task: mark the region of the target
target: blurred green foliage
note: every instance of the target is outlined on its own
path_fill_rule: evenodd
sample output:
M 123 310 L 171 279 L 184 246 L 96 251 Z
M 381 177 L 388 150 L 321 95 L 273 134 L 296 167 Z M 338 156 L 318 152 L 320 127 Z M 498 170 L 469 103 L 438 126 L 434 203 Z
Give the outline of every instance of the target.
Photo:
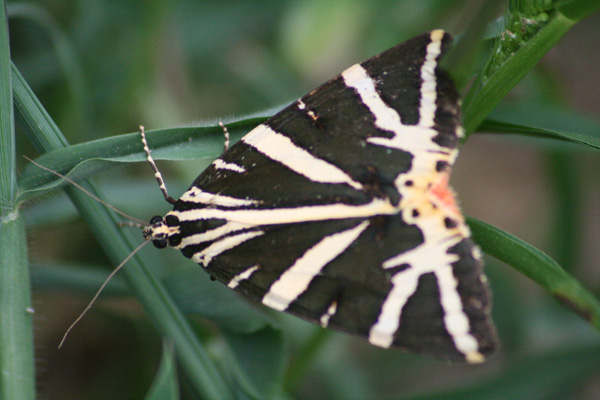
M 11 53 L 13 62 L 69 143 L 74 144 L 135 131 L 140 123 L 149 129 L 172 128 L 230 119 L 284 105 L 350 65 L 424 31 L 441 27 L 459 37 L 475 24 L 482 1 L 311 0 L 294 2 L 272 0 L 192 1 L 88 1 L 43 0 L 8 3 Z M 451 365 L 417 356 L 379 349 L 347 336 L 326 331 L 289 316 L 252 306 L 224 287 L 211 283 L 206 275 L 176 251 L 143 250 L 149 267 L 186 315 L 214 370 L 235 398 L 372 399 L 376 398 L 497 399 L 589 398 L 600 377 L 600 343 L 597 332 L 518 273 L 490 258 L 487 269 L 495 298 L 494 315 L 503 345 L 496 357 L 483 366 Z M 28 202 L 26 209 L 34 294 L 38 394 L 40 398 L 87 399 L 126 398 L 208 398 L 170 342 L 165 343 L 162 328 L 149 321 L 118 276 L 60 351 L 54 349 L 65 330 L 100 285 L 118 254 L 104 251 L 63 195 Z M 535 242 L 597 296 L 600 290 L 599 280 L 587 279 L 590 268 L 577 259 L 577 250 L 584 241 L 583 223 L 591 217 L 578 213 L 588 176 L 578 161 L 583 158 L 597 166 L 598 155 L 561 141 L 498 137 L 499 142 L 537 148 L 547 164 L 548 186 L 556 206 L 548 233 Z M 485 89 L 495 73 L 521 49 L 534 47 L 532 41 L 564 3 L 569 12 L 563 29 L 589 11 L 591 2 L 582 0 L 579 15 L 576 1 L 532 1 L 499 8 L 511 16 L 484 24 L 477 34 L 488 39 L 483 49 L 466 54 L 474 60 L 457 75 L 469 77 L 483 69 L 465 100 L 476 110 L 481 103 L 492 109 L 507 94 Z M 562 94 L 568 82 L 540 67 L 512 93 L 512 107 L 497 107 L 486 125 L 491 131 L 558 137 L 597 149 L 599 123 L 572 111 Z M 146 165 L 114 168 L 98 175 L 97 181 L 111 203 L 143 220 L 168 210 Z M 172 196 L 181 193 L 219 150 L 221 135 L 215 130 L 185 128 L 197 135 L 201 160 L 162 164 Z M 121 156 L 120 162 L 137 160 L 124 136 L 103 146 Z M 537 14 L 520 34 L 503 43 L 504 21 L 514 30 L 515 18 L 529 18 L 528 13 Z M 17 154 L 37 155 L 22 129 L 17 129 Z M 76 149 L 68 147 L 54 161 L 79 165 Z M 80 173 L 92 175 L 107 167 L 99 161 L 79 167 Z M 166 149 L 163 159 L 189 158 L 176 154 L 179 142 Z M 547 116 L 560 114 L 569 126 L 559 126 Z M 528 59 L 533 65 L 545 52 L 538 51 Z M 17 158 L 18 170 L 26 169 L 27 162 Z M 587 36 L 595 38 L 600 29 L 588 29 Z M 506 205 L 490 204 L 500 214 Z M 483 120 L 488 112 L 469 113 Z M 91 145 L 92 153 L 104 148 Z M 532 215 L 531 225 L 540 222 Z M 497 50 L 495 58 L 486 55 Z

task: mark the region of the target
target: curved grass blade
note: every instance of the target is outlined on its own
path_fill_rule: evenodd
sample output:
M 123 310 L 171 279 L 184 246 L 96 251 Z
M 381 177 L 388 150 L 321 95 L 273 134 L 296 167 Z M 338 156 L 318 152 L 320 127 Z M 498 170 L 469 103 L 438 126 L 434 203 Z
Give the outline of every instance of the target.
M 138 132 L 96 140 L 67 147 L 54 149 L 37 158 L 35 161 L 74 180 L 84 179 L 117 163 L 136 162 L 144 161 L 145 157 Z M 151 148 L 153 157 L 160 160 L 179 160 L 208 158 L 212 159 L 221 154 L 223 149 L 223 131 L 218 125 L 211 127 L 192 127 L 165 129 L 145 132 Z M 21 191 L 18 200 L 21 202 L 31 198 L 51 188 L 59 187 L 63 181 L 49 172 L 43 171 L 33 165 L 27 165 L 19 180 L 19 187 Z M 251 118 L 228 124 L 228 128 L 233 143 L 241 137 L 265 118 Z
M 533 246 L 510 234 L 483 222 L 472 218 L 468 218 L 468 223 L 472 231 L 474 240 L 479 244 L 484 252 L 511 266 L 540 285 L 561 303 L 592 325 L 596 330 L 600 331 L 600 301 L 585 288 L 581 283 L 568 273 L 550 257 Z
M 146 400 L 177 400 L 180 398 L 175 359 L 175 353 L 172 345 L 165 343 L 163 346 L 163 350 L 160 365 L 153 382 L 147 394 L 144 398 Z
M 492 119 L 486 119 L 480 126 L 480 130 L 491 133 L 502 133 L 519 134 L 542 138 L 548 138 L 562 140 L 584 145 L 600 150 L 600 138 L 592 137 L 584 134 L 573 132 L 565 132 L 516 124 Z
M 493 133 L 506 133 L 521 134 L 544 138 L 549 138 L 567 141 L 587 146 L 600 151 L 600 122 L 581 114 L 559 108 L 546 105 L 528 105 L 520 104 L 513 106 L 505 106 L 497 108 L 480 126 L 478 130 Z
M 225 333 L 225 337 L 232 350 L 235 361 L 231 364 L 237 366 L 233 370 L 233 377 L 244 395 L 261 399 L 269 399 L 278 398 L 283 390 L 282 385 L 286 363 L 288 359 L 282 331 L 271 326 L 267 326 L 260 330 L 245 334 Z

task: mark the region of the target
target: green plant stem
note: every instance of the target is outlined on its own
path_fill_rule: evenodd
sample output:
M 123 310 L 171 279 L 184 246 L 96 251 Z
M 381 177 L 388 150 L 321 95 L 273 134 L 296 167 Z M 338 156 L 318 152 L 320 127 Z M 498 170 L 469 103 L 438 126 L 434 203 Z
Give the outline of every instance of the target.
M 32 325 L 32 316 L 29 271 L 27 267 L 27 244 L 23 219 L 14 210 L 14 218 L 5 218 L 0 225 L 0 316 L 0 399 L 35 399 L 34 363 Z
M 13 203 L 16 191 L 15 162 L 14 119 L 12 101 L 12 95 L 10 61 L 10 53 L 8 33 L 8 25 L 6 13 L 6 5 L 4 1 L 0 0 L 0 113 L 0 215 L 8 214 L 12 212 Z
M 35 399 L 35 385 L 31 301 L 26 238 L 23 219 L 15 205 L 16 187 L 16 173 L 14 121 L 12 98 L 11 69 L 6 2 L 0 0 L 0 399 Z

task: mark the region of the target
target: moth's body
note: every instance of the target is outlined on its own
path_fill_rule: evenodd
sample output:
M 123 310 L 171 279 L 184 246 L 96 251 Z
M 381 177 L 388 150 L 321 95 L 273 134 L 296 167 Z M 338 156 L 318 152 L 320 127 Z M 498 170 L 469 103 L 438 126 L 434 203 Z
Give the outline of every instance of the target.
M 496 343 L 489 315 L 490 302 L 479 254 L 448 185 L 450 168 L 456 158 L 458 141 L 462 133 L 457 94 L 449 79 L 437 67 L 437 61 L 451 38 L 439 30 L 415 38 L 351 68 L 300 99 L 246 135 L 199 176 L 164 218 L 155 217 L 144 235 L 161 247 L 168 244 L 199 264 L 216 279 L 275 310 L 288 311 L 319 324 L 356 334 L 381 347 L 396 347 L 455 360 L 481 363 Z

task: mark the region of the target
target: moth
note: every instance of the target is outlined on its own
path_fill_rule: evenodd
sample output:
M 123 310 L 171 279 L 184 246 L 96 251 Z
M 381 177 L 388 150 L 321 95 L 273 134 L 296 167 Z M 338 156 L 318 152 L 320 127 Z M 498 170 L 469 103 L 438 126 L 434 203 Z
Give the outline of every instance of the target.
M 449 76 L 437 64 L 451 43 L 450 35 L 436 29 L 409 40 L 348 69 L 312 91 L 251 131 L 212 163 L 177 201 L 165 195 L 175 207 L 163 217 L 155 216 L 143 234 L 159 248 L 170 246 L 179 250 L 217 280 L 236 291 L 275 310 L 286 311 L 320 325 L 357 335 L 382 348 L 392 347 L 455 361 L 482 362 L 496 347 L 496 335 L 490 316 L 491 303 L 479 249 L 473 242 L 448 181 L 461 136 L 459 96 Z

